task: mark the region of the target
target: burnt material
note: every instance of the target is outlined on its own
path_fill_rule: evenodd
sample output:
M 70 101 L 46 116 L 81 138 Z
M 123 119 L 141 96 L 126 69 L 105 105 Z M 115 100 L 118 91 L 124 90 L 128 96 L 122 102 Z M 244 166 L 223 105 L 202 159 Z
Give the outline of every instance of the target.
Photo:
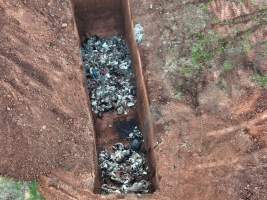
M 137 126 L 137 124 L 136 120 L 132 119 L 133 120 L 125 121 L 116 121 L 115 120 L 114 125 L 120 137 L 120 139 L 123 139 L 128 138 L 133 129 Z
M 134 78 L 130 54 L 127 46 L 124 40 L 116 36 L 108 38 L 101 38 L 94 36 L 86 40 L 81 50 L 85 72 L 87 79 L 87 84 L 90 91 L 91 104 L 93 112 L 100 117 L 102 116 L 103 112 L 111 111 L 115 111 L 119 114 L 127 114 L 128 109 L 134 106 L 136 102 Z
M 112 151 L 104 150 L 99 153 L 99 166 L 100 164 L 102 183 L 101 188 L 101 192 L 106 194 L 113 193 L 127 193 L 131 192 L 140 193 L 147 193 L 151 190 L 149 178 L 149 170 L 145 156 L 145 153 L 140 151 L 140 148 L 143 142 L 142 134 L 136 125 L 130 132 L 131 132 L 128 137 L 128 142 L 122 143 L 117 143 L 112 146 Z
M 116 36 L 109 38 L 100 38 L 96 35 L 86 40 L 81 49 L 85 73 L 90 94 L 92 110 L 98 117 L 102 117 L 103 113 L 109 111 L 127 115 L 127 109 L 133 107 L 136 101 L 134 81 L 134 78 L 129 51 L 124 40 Z M 143 141 L 143 137 L 136 123 L 133 119 L 129 121 L 115 121 L 114 123 L 119 134 L 120 142 L 126 141 L 123 143 L 114 143 L 111 151 L 106 149 L 102 150 L 99 154 L 99 164 L 101 172 L 101 193 L 105 194 L 116 193 L 127 193 L 131 192 L 140 193 L 148 193 L 150 190 L 150 184 L 148 176 L 148 172 L 149 168 L 147 164 L 145 153 L 140 151 Z
M 90 38 L 96 35 L 102 38 L 109 38 L 115 36 L 121 36 L 126 41 L 131 58 L 136 89 L 136 101 L 135 106 L 128 108 L 127 115 L 118 115 L 117 111 L 109 112 L 104 112 L 100 119 L 93 111 L 93 117 L 95 128 L 96 149 L 98 153 L 96 156 L 96 168 L 95 193 L 103 192 L 108 193 L 127 193 L 132 192 L 137 193 L 154 192 L 157 188 L 157 181 L 156 164 L 152 144 L 154 132 L 147 93 L 142 68 L 139 50 L 138 50 L 134 35 L 134 31 L 129 0 L 72 0 L 76 18 L 76 22 L 81 42 L 84 42 L 86 38 Z M 108 179 L 104 180 L 102 176 L 103 169 L 101 169 L 101 153 L 108 158 L 117 152 L 118 148 L 123 148 L 118 152 L 123 152 L 125 162 L 133 155 L 145 155 L 141 159 L 145 161 L 144 169 L 148 175 L 132 179 L 127 185 L 115 182 L 111 183 Z M 142 139 L 136 135 L 130 133 L 127 129 L 135 126 L 118 127 L 117 122 L 127 121 L 136 120 L 141 133 Z M 89 105 L 92 108 L 90 100 Z M 119 147 L 116 144 L 119 143 Z M 88 76 L 93 76 L 93 74 Z

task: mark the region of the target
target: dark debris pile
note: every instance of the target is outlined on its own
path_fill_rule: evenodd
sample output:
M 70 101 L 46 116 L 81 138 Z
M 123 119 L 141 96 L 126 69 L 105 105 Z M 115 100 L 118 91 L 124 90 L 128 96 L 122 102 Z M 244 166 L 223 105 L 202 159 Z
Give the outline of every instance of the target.
M 102 113 L 109 111 L 116 110 L 118 114 L 127 114 L 128 108 L 132 107 L 136 104 L 134 78 L 130 53 L 126 43 L 122 38 L 116 36 L 109 38 L 100 38 L 95 36 L 88 39 L 84 44 L 81 50 L 85 72 L 90 93 L 92 109 L 100 118 Z
M 143 136 L 136 125 L 129 135 L 128 138 L 129 143 L 127 144 L 117 143 L 112 147 L 112 151 L 105 150 L 100 152 L 99 157 L 99 163 L 101 171 L 101 175 L 103 183 L 101 187 L 101 191 L 105 194 L 116 193 L 120 194 L 131 193 L 149 193 L 150 183 L 147 179 L 148 175 L 148 167 L 146 162 L 145 155 L 141 151 L 141 146 L 143 142 Z

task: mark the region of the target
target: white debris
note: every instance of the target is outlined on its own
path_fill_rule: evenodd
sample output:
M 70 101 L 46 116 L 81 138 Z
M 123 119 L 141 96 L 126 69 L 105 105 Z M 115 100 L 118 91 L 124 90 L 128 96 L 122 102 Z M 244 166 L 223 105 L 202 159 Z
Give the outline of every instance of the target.
M 139 44 L 143 41 L 144 35 L 144 29 L 141 24 L 137 23 L 134 28 L 135 35 L 135 39 L 138 44 Z
M 63 23 L 61 27 L 64 28 L 68 27 L 67 26 L 67 23 Z

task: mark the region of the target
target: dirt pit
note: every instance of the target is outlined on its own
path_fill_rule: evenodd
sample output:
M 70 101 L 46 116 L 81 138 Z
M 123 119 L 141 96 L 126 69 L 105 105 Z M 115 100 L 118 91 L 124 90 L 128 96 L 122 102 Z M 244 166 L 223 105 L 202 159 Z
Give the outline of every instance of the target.
M 153 194 L 144 195 L 139 199 L 161 199 L 172 200 L 177 199 L 200 200 L 237 200 L 267 200 L 266 153 L 266 78 L 266 45 L 266 2 L 260 0 L 250 1 L 219 0 L 205 1 L 193 0 L 177 1 L 155 0 L 132 0 L 133 20 L 144 27 L 145 35 L 144 40 L 138 48 L 141 53 L 143 76 L 146 82 L 150 108 L 154 124 L 155 136 L 150 139 L 156 166 L 157 188 Z M 0 1 L 0 38 L 1 42 L 0 107 L 0 142 L 0 171 L 1 175 L 10 176 L 22 179 L 32 179 L 38 176 L 42 193 L 46 199 L 117 199 L 123 197 L 114 195 L 102 196 L 93 192 L 97 173 L 96 165 L 97 161 L 93 119 L 87 106 L 86 88 L 83 83 L 83 70 L 80 54 L 80 38 L 83 40 L 89 36 L 84 33 L 79 39 L 71 2 L 58 0 L 42 1 L 24 0 Z M 124 199 L 137 199 L 135 195 L 130 194 Z M 145 119 L 139 127 L 148 127 Z M 193 62 L 202 64 L 200 68 L 196 68 Z M 107 21 L 115 20 L 107 15 Z M 196 79 L 192 79 L 196 74 L 201 75 Z M 117 35 L 116 30 L 110 35 Z M 217 50 L 211 54 L 212 49 Z M 201 81 L 201 85 L 195 84 Z
M 86 3 L 74 2 L 74 7 L 78 31 L 81 38 L 84 64 L 88 75 L 87 78 L 95 129 L 96 143 L 98 152 L 99 164 L 99 171 L 98 180 L 96 180 L 95 192 L 110 193 L 126 193 L 130 192 L 143 193 L 153 192 L 156 185 L 156 166 L 152 164 L 154 161 L 150 138 L 153 137 L 152 122 L 149 111 L 148 102 L 145 86 L 143 80 L 144 79 L 140 59 L 134 38 L 132 21 L 127 2 L 119 1 L 105 1 L 101 2 L 89 1 Z M 129 133 L 133 133 L 134 127 L 127 126 L 123 133 L 128 133 L 123 137 L 116 127 L 121 123 L 126 123 L 133 120 L 136 121 L 136 128 L 140 127 L 140 137 L 129 139 Z M 110 162 L 115 155 L 119 155 L 125 157 L 121 162 Z M 133 161 L 134 157 L 139 158 L 140 164 L 138 168 L 133 171 L 133 163 L 138 163 L 137 160 Z M 133 143 L 140 143 L 142 147 L 134 150 Z M 108 168 L 116 166 L 119 165 L 118 170 L 110 171 Z M 148 124 L 144 126 L 144 120 Z M 127 39 L 125 44 L 123 39 Z M 122 149 L 117 149 L 118 145 Z M 127 156 L 122 154 L 127 152 Z M 91 61 L 96 59 L 95 63 Z M 110 153 L 113 150 L 115 154 Z

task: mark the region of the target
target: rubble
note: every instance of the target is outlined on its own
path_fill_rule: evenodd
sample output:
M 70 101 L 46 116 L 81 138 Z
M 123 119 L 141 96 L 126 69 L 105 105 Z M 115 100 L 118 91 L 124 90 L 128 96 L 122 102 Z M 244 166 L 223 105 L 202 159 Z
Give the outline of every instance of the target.
M 144 153 L 141 152 L 141 148 L 143 141 L 143 136 L 136 125 L 131 131 L 128 137 L 128 144 L 117 143 L 113 145 L 111 151 L 104 150 L 99 153 L 99 164 L 101 171 L 101 176 L 103 183 L 101 187 L 101 190 L 103 194 L 118 193 L 122 194 L 129 193 L 148 193 L 150 188 L 150 184 L 147 180 L 148 174 L 148 168 L 145 157 Z M 139 144 L 132 144 L 137 143 Z
M 127 114 L 130 108 L 136 105 L 136 90 L 131 58 L 130 53 L 125 41 L 121 38 L 116 36 L 109 38 L 100 38 L 95 36 L 86 40 L 81 50 L 83 61 L 85 74 L 87 78 L 87 83 L 90 93 L 92 111 L 100 118 L 104 112 L 114 111 L 120 114 Z M 102 194 L 118 193 L 116 194 L 135 193 L 141 194 L 149 192 L 151 186 L 148 180 L 148 167 L 146 162 L 145 155 L 142 151 L 143 137 L 134 119 L 129 121 L 113 123 L 118 132 L 120 139 L 125 143 L 115 143 L 110 150 L 105 149 L 100 152 L 98 157 L 99 161 L 99 166 L 101 170 L 101 177 L 102 181 L 101 190 Z
M 139 44 L 143 41 L 144 37 L 144 29 L 142 25 L 138 23 L 137 23 L 134 28 L 135 35 L 135 39 L 138 44 Z
M 85 41 L 81 50 L 84 68 L 87 79 L 87 84 L 90 91 L 90 94 L 92 109 L 100 118 L 104 112 L 112 111 L 114 110 L 119 114 L 127 114 L 129 108 L 135 106 L 136 102 L 136 90 L 130 53 L 126 43 L 122 38 L 116 36 L 108 38 L 101 38 L 94 36 Z

